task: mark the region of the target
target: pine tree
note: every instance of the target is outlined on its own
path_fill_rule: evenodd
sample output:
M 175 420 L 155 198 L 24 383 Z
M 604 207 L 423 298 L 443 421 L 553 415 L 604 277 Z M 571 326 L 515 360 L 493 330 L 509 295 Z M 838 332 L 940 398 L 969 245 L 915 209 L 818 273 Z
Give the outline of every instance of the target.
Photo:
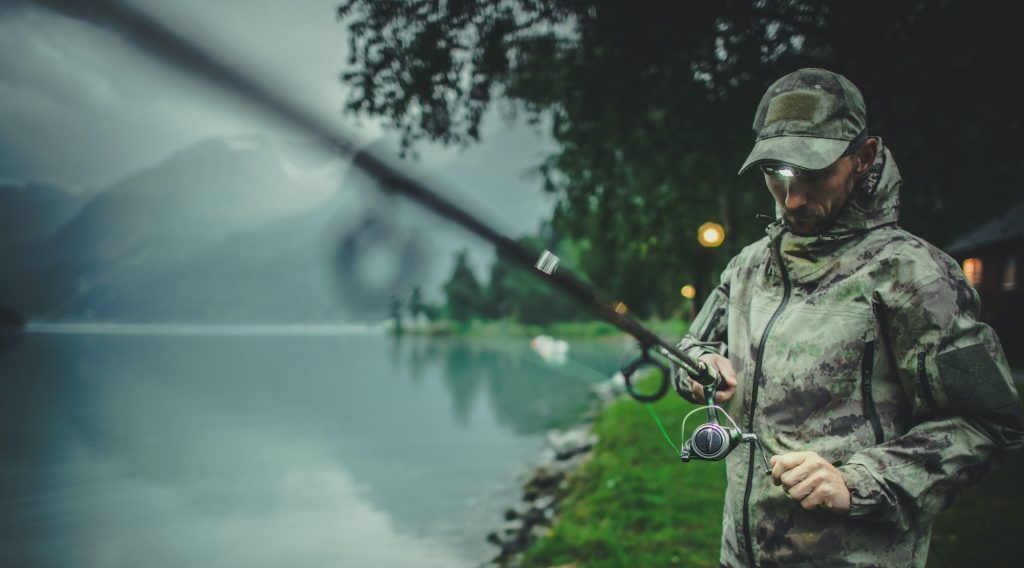
M 469 264 L 467 251 L 464 250 L 458 253 L 452 276 L 444 286 L 444 291 L 447 298 L 447 306 L 450 317 L 457 322 L 464 323 L 482 315 L 484 291 L 473 272 Z

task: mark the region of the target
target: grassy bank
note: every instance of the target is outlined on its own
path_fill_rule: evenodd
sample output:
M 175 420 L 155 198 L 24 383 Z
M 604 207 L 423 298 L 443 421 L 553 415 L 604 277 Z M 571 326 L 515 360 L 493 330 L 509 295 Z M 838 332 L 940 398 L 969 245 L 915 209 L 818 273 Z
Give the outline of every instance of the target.
M 725 488 L 724 465 L 720 463 L 680 463 L 677 454 L 660 433 L 643 405 L 631 400 L 621 400 L 606 408 L 595 425 L 600 440 L 592 458 L 581 471 L 569 496 L 563 501 L 559 522 L 551 536 L 537 543 L 526 555 L 526 566 L 551 566 L 574 563 L 586 567 L 651 566 L 694 566 L 717 565 L 721 526 L 722 496 Z M 682 416 L 694 406 L 667 396 L 653 406 L 677 445 Z
M 717 566 L 721 531 L 721 513 L 725 483 L 723 463 L 694 462 L 682 464 L 656 427 L 643 404 L 623 399 L 606 408 L 594 426 L 601 438 L 591 461 L 584 467 L 562 505 L 560 519 L 551 536 L 538 542 L 527 552 L 525 566 L 554 566 L 572 564 L 582 567 L 608 567 Z M 1019 480 L 1024 476 L 1024 452 L 1020 452 L 960 503 L 937 518 L 929 558 L 928 566 L 1016 566 L 1024 555 L 1024 511 L 1024 491 Z M 654 406 L 677 445 L 682 415 L 694 407 L 668 396 Z
M 504 318 L 503 320 L 474 320 L 465 324 L 448 320 L 439 320 L 421 328 L 409 327 L 404 328 L 405 333 L 445 336 L 453 335 L 479 337 L 493 337 L 549 335 L 560 338 L 597 338 L 623 335 L 622 331 L 610 324 L 603 321 L 579 321 L 557 322 L 542 325 L 538 324 L 526 324 Z M 647 321 L 643 323 L 664 338 L 680 338 L 686 331 L 686 324 L 680 319 Z

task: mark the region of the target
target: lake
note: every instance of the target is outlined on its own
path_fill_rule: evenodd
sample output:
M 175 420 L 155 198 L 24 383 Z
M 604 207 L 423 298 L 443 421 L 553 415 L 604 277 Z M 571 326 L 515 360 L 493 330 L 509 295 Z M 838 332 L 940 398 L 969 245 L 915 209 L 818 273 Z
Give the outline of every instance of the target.
M 503 522 L 502 511 L 520 497 L 519 481 L 539 455 L 549 428 L 572 425 L 588 405 L 590 384 L 611 375 L 628 344 L 619 339 L 571 341 L 568 364 L 547 363 L 529 349 L 527 337 L 477 341 L 463 338 L 392 337 L 355 328 L 80 326 L 38 326 L 33 333 L 0 336 L 0 566 L 164 567 L 199 566 L 236 567 L 280 566 L 427 567 L 479 566 L 498 552 L 484 537 Z

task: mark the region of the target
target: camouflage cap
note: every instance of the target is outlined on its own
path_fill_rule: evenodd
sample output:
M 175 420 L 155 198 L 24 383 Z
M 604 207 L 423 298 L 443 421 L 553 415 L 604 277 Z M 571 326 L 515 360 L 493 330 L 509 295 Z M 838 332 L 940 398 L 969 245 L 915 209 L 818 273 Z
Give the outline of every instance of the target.
M 862 95 L 858 88 L 843 76 L 823 69 L 805 68 L 786 75 L 771 85 L 762 98 L 756 112 L 753 127 L 756 134 L 756 141 L 753 149 L 740 169 L 740 174 L 757 162 L 766 161 L 783 162 L 807 169 L 821 169 L 829 166 L 843 155 L 850 143 L 866 130 L 866 110 Z

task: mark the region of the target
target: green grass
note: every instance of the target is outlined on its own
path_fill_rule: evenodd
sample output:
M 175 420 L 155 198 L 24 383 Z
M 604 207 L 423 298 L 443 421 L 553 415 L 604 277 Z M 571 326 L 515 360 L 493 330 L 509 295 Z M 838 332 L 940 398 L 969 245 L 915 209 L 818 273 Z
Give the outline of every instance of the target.
M 572 489 L 561 505 L 560 519 L 551 536 L 537 543 L 526 555 L 525 566 L 554 566 L 573 563 L 589 567 L 608 567 L 717 566 L 721 529 L 721 514 L 725 484 L 724 464 L 720 462 L 694 462 L 683 464 L 661 434 L 643 405 L 630 399 L 615 402 L 602 413 L 595 427 L 600 439 L 593 456 L 576 478 Z M 673 441 L 678 445 L 679 425 L 685 413 L 695 407 L 674 397 L 666 397 L 654 405 Z M 690 423 L 697 424 L 701 420 L 695 416 Z
M 574 564 L 580 567 L 611 567 L 718 566 L 725 474 L 723 462 L 701 462 L 681 463 L 657 428 L 644 406 L 628 398 L 612 403 L 600 416 L 595 427 L 600 439 L 591 460 L 581 469 L 560 508 L 560 517 L 553 533 L 527 551 L 524 565 L 541 567 Z M 1024 498 L 1024 452 L 1019 452 L 959 503 L 937 517 L 927 566 L 1018 566 L 1024 553 Z M 670 436 L 678 444 L 679 422 L 693 406 L 669 395 L 654 405 Z M 690 423 L 699 423 L 701 416 L 693 416 Z

